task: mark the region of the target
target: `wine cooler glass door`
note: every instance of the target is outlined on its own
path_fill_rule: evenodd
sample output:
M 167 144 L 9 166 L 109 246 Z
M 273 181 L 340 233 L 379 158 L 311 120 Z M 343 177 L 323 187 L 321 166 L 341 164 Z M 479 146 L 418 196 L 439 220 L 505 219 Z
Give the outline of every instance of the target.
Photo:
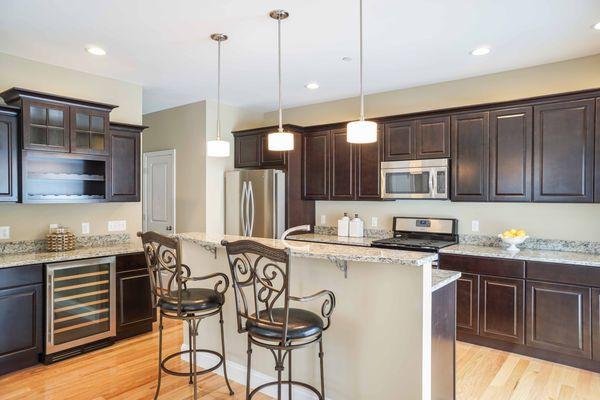
M 115 256 L 102 258 L 47 265 L 47 320 L 46 353 L 48 354 L 95 341 L 115 335 Z

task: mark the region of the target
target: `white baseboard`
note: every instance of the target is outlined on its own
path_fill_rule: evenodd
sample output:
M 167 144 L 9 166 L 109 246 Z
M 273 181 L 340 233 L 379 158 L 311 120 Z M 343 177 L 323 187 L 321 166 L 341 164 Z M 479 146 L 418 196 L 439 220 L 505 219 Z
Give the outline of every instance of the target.
M 238 363 L 227 360 L 226 362 L 229 380 L 239 383 L 246 386 L 246 366 Z M 196 357 L 197 365 L 202 368 L 209 368 L 215 365 L 219 360 L 217 356 L 209 353 L 198 353 Z M 251 372 L 251 383 L 253 388 L 272 381 L 276 380 L 276 378 L 252 369 Z M 293 400 L 314 400 L 318 397 L 309 390 L 302 387 L 294 386 L 292 392 Z M 273 398 L 277 398 L 277 390 L 276 385 L 262 389 L 261 392 Z M 288 388 L 287 385 L 282 388 L 282 400 L 288 400 Z M 189 362 L 189 353 L 183 353 L 181 357 L 184 361 Z M 223 376 L 223 369 L 222 366 L 212 372 Z M 181 351 L 186 351 L 190 349 L 186 344 L 182 344 Z M 327 397 L 326 400 L 333 400 Z

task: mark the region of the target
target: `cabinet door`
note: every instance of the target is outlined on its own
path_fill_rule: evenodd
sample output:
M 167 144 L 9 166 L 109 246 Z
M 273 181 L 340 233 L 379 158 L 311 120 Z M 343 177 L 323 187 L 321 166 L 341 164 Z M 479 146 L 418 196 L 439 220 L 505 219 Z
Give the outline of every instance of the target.
M 140 201 L 140 133 L 116 130 L 112 130 L 110 134 L 110 145 L 111 149 L 110 164 L 110 179 L 108 182 L 109 191 L 108 196 L 111 201 L 135 202 Z
M 353 200 L 355 197 L 355 187 L 354 178 L 355 146 L 346 140 L 346 129 L 337 129 L 331 131 L 330 135 L 331 145 L 330 190 L 330 200 Z
M 120 339 L 151 330 L 154 317 L 154 311 L 149 277 L 147 268 L 142 266 L 142 268 L 125 272 L 117 273 L 117 338 Z
M 71 107 L 70 111 L 71 143 L 71 153 L 86 154 L 109 155 L 109 112 L 93 110 L 83 108 Z
M 527 333 L 526 344 L 533 347 L 578 357 L 591 358 L 591 338 L 590 289 L 585 287 L 532 281 L 527 281 L 527 296 L 526 329 Z
M 62 104 L 24 99 L 22 105 L 23 148 L 30 150 L 38 150 L 64 152 L 69 152 L 70 148 L 69 113 L 69 107 Z
M 0 324 L 3 328 L 0 337 L 0 374 L 6 373 L 32 365 L 37 363 L 38 356 L 42 351 L 43 297 L 41 284 L 32 285 L 0 290 Z
M 383 151 L 383 128 L 378 131 L 378 141 L 375 143 L 362 144 L 356 145 L 357 160 L 356 163 L 356 194 L 358 200 L 381 200 L 381 164 Z
M 479 276 L 477 275 L 463 273 L 457 281 L 456 322 L 457 331 L 473 335 L 479 335 L 479 325 L 478 321 L 479 311 Z
M 488 195 L 489 124 L 489 112 L 478 112 L 451 116 L 452 126 L 451 132 L 452 136 L 452 155 L 453 159 L 452 172 L 452 185 L 451 200 L 456 201 L 488 201 Z
M 259 134 L 254 134 L 252 135 L 236 136 L 234 140 L 235 154 L 235 167 L 239 168 L 256 167 L 260 166 L 261 148 L 261 138 Z
M 446 158 L 450 157 L 450 117 L 446 116 L 435 117 L 417 120 L 416 125 L 416 158 L 420 159 L 435 158 Z
M 600 362 L 600 289 L 594 288 L 592 291 L 592 328 L 593 338 L 592 343 L 593 355 L 593 359 Z
M 600 97 L 596 101 L 596 111 L 595 134 L 595 202 L 600 203 Z
M 260 165 L 263 167 L 284 167 L 286 163 L 286 154 L 289 152 L 283 151 L 272 151 L 268 149 L 268 134 L 263 134 L 265 135 L 261 135 L 261 156 Z
M 522 202 L 531 201 L 531 179 L 533 135 L 532 111 L 530 107 L 494 111 L 490 113 L 490 201 L 515 201 Z
M 416 159 L 416 121 L 400 121 L 398 122 L 386 123 L 384 129 L 385 134 L 384 139 L 384 161 L 394 161 Z
M 303 134 L 303 158 L 302 162 L 303 198 L 309 200 L 329 200 L 329 156 L 330 130 Z
M 595 100 L 590 98 L 585 100 L 571 101 L 538 106 L 534 108 L 535 125 L 534 134 L 534 201 L 543 202 L 593 202 L 594 134 L 594 116 Z
M 524 279 L 512 279 L 487 276 L 480 276 L 480 335 L 486 337 L 508 342 L 524 344 Z
M 0 115 L 0 202 L 16 202 L 18 199 L 18 177 L 17 154 L 18 149 L 17 138 L 17 118 L 12 116 Z

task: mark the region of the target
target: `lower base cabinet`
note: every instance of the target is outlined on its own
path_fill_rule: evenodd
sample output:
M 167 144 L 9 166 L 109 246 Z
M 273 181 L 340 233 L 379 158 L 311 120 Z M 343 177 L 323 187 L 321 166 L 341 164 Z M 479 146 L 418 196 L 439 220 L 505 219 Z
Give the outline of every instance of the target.
M 150 282 L 144 254 L 140 253 L 117 257 L 117 275 L 116 279 L 117 293 L 117 328 L 116 326 L 117 339 L 122 339 L 143 333 L 152 331 L 152 324 L 156 319 L 156 312 L 153 306 Z
M 521 279 L 504 278 L 488 276 L 480 276 L 480 334 L 481 336 L 514 343 L 523 344 L 525 339 L 524 328 L 524 293 L 525 281 Z
M 592 338 L 593 360 L 600 361 L 600 289 L 594 288 L 592 291 L 592 333 L 593 337 Z
M 437 290 L 432 293 L 431 349 L 431 400 L 453 400 L 456 398 L 455 393 L 455 383 L 456 379 L 455 375 L 456 355 L 455 347 L 456 335 L 456 283 L 454 282 Z
M 473 274 L 463 273 L 457 281 L 457 293 L 456 320 L 457 332 L 477 335 L 479 332 L 479 276 Z

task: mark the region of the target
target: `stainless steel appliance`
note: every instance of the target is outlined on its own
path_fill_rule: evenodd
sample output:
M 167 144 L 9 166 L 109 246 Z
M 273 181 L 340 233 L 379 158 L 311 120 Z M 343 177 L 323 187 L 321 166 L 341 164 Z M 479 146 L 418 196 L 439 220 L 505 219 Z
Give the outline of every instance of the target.
M 45 358 L 53 361 L 83 352 L 81 350 L 75 351 L 71 354 L 63 351 L 89 343 L 116 336 L 116 274 L 116 266 L 115 257 L 104 257 L 100 258 L 50 264 L 46 264 L 46 292 L 47 306 L 46 325 Z M 53 358 L 47 356 L 61 351 L 61 356 Z
M 285 209 L 286 205 L 285 182 L 285 174 L 282 170 L 268 169 L 258 170 L 237 170 L 225 172 L 225 233 L 233 235 L 250 236 L 268 238 L 280 238 L 285 229 Z
M 448 199 L 449 195 L 448 184 L 448 176 L 449 172 L 448 163 L 448 159 L 432 159 L 428 160 L 419 160 L 384 162 L 381 163 L 381 177 L 382 199 Z
M 457 227 L 458 223 L 457 219 L 435 218 L 401 217 L 394 217 L 393 222 L 393 238 L 374 240 L 370 246 L 374 247 L 403 250 L 433 252 L 437 253 L 440 249 L 458 243 Z

